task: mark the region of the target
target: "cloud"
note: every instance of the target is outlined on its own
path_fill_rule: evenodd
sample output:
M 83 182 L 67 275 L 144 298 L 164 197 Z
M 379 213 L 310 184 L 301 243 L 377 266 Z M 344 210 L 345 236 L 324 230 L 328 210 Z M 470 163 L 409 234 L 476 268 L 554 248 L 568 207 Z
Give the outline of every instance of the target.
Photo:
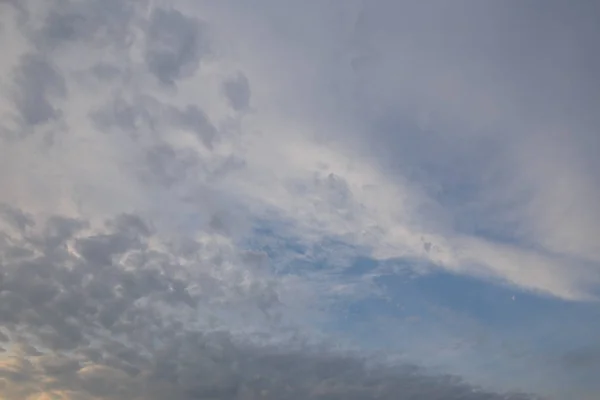
M 386 297 L 375 277 L 399 272 L 389 265 L 399 260 L 412 260 L 404 267 L 419 275 L 440 269 L 547 296 L 574 301 L 595 300 L 600 283 L 598 246 L 599 190 L 595 144 L 597 96 L 586 69 L 597 61 L 590 51 L 598 27 L 590 23 L 594 9 L 565 7 L 553 1 L 546 16 L 530 5 L 433 4 L 429 6 L 393 2 L 295 5 L 269 1 L 256 9 L 242 2 L 213 3 L 144 1 L 32 1 L 2 3 L 0 44 L 8 50 L 0 62 L 0 244 L 2 252 L 0 318 L 7 334 L 5 376 L 0 387 L 7 397 L 107 398 L 285 397 L 288 390 L 306 398 L 389 397 L 401 388 L 415 397 L 493 399 L 502 397 L 426 372 L 384 366 L 368 373 L 360 357 L 313 353 L 337 320 L 335 311 L 362 300 Z M 348 273 L 349 266 L 362 256 L 386 265 L 364 273 Z M 340 344 L 348 339 L 337 330 Z
M 119 215 L 107 221 L 102 232 L 89 231 L 89 223 L 52 215 L 36 232 L 31 230 L 11 237 L 0 249 L 3 260 L 0 317 L 3 326 L 16 336 L 23 334 L 19 343 L 11 339 L 9 354 L 0 364 L 0 375 L 4 380 L 3 393 L 8 399 L 37 394 L 71 393 L 64 398 L 158 398 L 162 396 L 185 399 L 202 397 L 221 398 L 279 398 L 283 395 L 316 398 L 345 398 L 349 396 L 387 398 L 402 391 L 418 398 L 496 399 L 506 398 L 474 388 L 453 378 L 432 376 L 411 367 L 370 367 L 358 356 L 334 351 L 325 353 L 304 340 L 269 344 L 278 330 L 283 334 L 283 319 L 273 319 L 281 305 L 277 293 L 284 287 L 261 276 L 260 269 L 252 269 L 257 254 L 249 253 L 239 259 L 240 265 L 226 267 L 225 259 L 233 255 L 222 254 L 220 263 L 213 257 L 203 262 L 206 243 L 184 253 L 175 251 L 167 242 L 158 243 L 159 237 L 136 215 Z M 254 307 L 260 313 L 253 315 L 253 326 L 268 339 L 249 336 L 251 326 L 234 328 L 227 320 L 226 313 L 250 313 Z M 15 246 L 34 250 L 23 257 L 11 257 Z M 532 397 L 512 395 L 511 399 L 528 399 Z M 245 275 L 237 277 L 236 268 Z M 301 330 L 294 329 L 297 335 L 303 335 Z
M 64 392 L 62 386 L 68 382 L 73 398 L 93 398 L 97 396 L 113 399 L 124 398 L 120 396 L 137 396 L 152 399 L 167 395 L 177 399 L 213 398 L 228 399 L 279 398 L 286 395 L 295 398 L 362 398 L 369 396 L 380 398 L 394 398 L 400 393 L 417 398 L 483 399 L 490 400 L 498 399 L 523 400 L 532 398 L 524 395 L 497 395 L 478 390 L 462 384 L 451 377 L 422 376 L 414 369 L 409 367 L 395 368 L 369 367 L 359 360 L 343 356 L 325 355 L 309 355 L 272 349 L 240 348 L 221 336 L 208 337 L 193 336 L 184 338 L 170 350 L 177 354 L 172 362 L 158 361 L 147 377 L 153 380 L 144 383 L 113 368 L 98 366 L 80 368 L 79 363 L 50 360 L 17 370 L 13 365 L 10 373 L 15 377 L 20 373 L 39 374 L 42 370 L 46 373 L 54 389 L 47 393 Z M 194 354 L 180 355 L 184 348 L 199 345 L 207 349 L 205 354 Z M 178 372 L 183 365 L 189 369 Z M 19 392 L 27 394 L 27 389 Z
M 149 21 L 146 40 L 145 60 L 149 70 L 159 81 L 165 84 L 173 84 L 177 80 L 194 73 L 199 66 L 200 61 L 209 51 L 204 38 L 204 32 L 202 24 L 199 20 L 184 15 L 176 9 L 155 9 Z
M 47 60 L 35 55 L 26 55 L 22 57 L 20 69 L 15 80 L 17 88 L 15 95 L 15 103 L 18 111 L 24 123 L 28 125 L 37 125 L 42 124 L 56 118 L 60 117 L 60 111 L 51 104 L 52 100 L 66 97 L 66 85 L 63 78 Z
M 236 76 L 228 80 L 223 83 L 223 90 L 233 109 L 237 111 L 248 109 L 250 103 L 251 93 L 248 78 L 243 74 L 238 72 Z
M 563 362 L 566 368 L 583 368 L 596 367 L 600 362 L 600 352 L 598 348 L 590 347 L 592 348 L 582 348 L 571 351 L 567 353 L 563 356 Z
M 580 119 L 559 110 L 568 103 L 555 95 L 548 99 L 538 87 L 564 92 L 574 99 L 587 92 L 583 79 L 564 86 L 562 76 L 577 75 L 592 47 L 551 47 L 557 34 L 544 22 L 531 29 L 518 14 L 516 6 L 485 7 L 481 6 L 448 7 L 439 2 L 433 8 L 389 2 L 377 5 L 348 4 L 338 9 L 305 7 L 295 13 L 273 6 L 263 19 L 287 21 L 266 32 L 256 32 L 254 39 L 242 33 L 243 21 L 233 29 L 259 52 L 252 57 L 271 60 L 254 74 L 260 85 L 266 85 L 280 120 L 269 125 L 277 133 L 268 139 L 285 155 L 255 153 L 264 167 L 260 175 L 287 165 L 286 178 L 303 174 L 304 196 L 317 199 L 317 189 L 308 182 L 311 172 L 354 180 L 350 187 L 355 198 L 371 187 L 381 191 L 365 199 L 353 212 L 377 227 L 377 233 L 356 220 L 339 222 L 377 238 L 369 243 L 355 237 L 350 240 L 372 248 L 377 257 L 416 256 L 455 271 L 473 265 L 471 272 L 491 275 L 520 287 L 569 299 L 590 299 L 598 282 L 596 248 L 591 241 L 597 215 L 598 182 L 592 158 L 585 149 L 593 140 L 594 124 L 583 126 Z M 340 216 L 306 208 L 306 198 L 296 200 L 282 193 L 273 202 L 295 221 L 307 221 L 334 235 L 342 234 L 333 221 Z M 340 16 L 335 23 L 319 25 L 328 35 L 317 35 L 292 22 L 292 13 L 309 22 L 336 11 Z M 561 35 L 579 37 L 585 34 L 571 24 L 584 10 L 570 11 Z M 525 40 L 498 31 L 514 22 Z M 557 63 L 549 66 L 530 55 L 538 51 Z M 435 251 L 420 253 L 421 237 L 431 242 Z M 572 64 L 563 61 L 562 54 L 568 50 L 577 55 Z M 223 6 L 221 17 L 236 15 L 235 7 Z M 279 54 L 305 53 L 302 62 L 289 56 L 274 57 Z M 344 54 L 332 62 L 323 54 Z M 347 42 L 347 53 L 334 47 Z M 525 98 L 535 105 L 536 111 L 521 101 Z M 502 253 L 510 254 L 511 262 L 504 262 Z M 558 16 L 561 6 L 554 2 L 553 9 Z M 261 192 L 279 193 L 274 186 Z M 253 44 L 269 40 L 269 47 Z M 343 88 L 342 92 L 331 91 L 332 86 Z M 557 131 L 569 131 L 568 135 L 552 134 Z M 273 39 L 286 34 L 287 41 Z M 536 75 L 535 82 L 528 82 L 530 75 Z M 539 28 L 540 37 L 531 33 Z M 555 185 L 559 178 L 563 189 Z M 286 132 L 295 139 L 284 138 Z

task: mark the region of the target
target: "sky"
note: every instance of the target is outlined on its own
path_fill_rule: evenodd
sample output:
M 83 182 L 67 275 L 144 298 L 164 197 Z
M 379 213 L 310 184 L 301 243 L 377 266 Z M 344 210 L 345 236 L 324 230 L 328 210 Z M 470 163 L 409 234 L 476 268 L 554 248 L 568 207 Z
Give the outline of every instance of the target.
M 600 113 L 599 3 L 594 1 L 356 0 L 261 1 L 133 0 L 0 0 L 0 383 L 1 400 L 173 400 L 222 399 L 590 400 L 600 398 Z

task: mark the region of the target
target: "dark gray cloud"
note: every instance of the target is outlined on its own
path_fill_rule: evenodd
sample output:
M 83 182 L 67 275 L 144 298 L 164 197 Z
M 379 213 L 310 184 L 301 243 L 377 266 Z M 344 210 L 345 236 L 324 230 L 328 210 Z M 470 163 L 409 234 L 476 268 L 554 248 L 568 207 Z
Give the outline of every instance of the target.
M 88 227 L 87 222 L 76 219 L 59 216 L 51 216 L 46 222 L 44 229 L 44 234 L 33 239 L 35 243 L 50 250 L 53 250 L 60 246 L 64 245 L 66 241 L 74 236 L 78 232 L 83 229 Z
M 70 359 L 67 357 L 51 357 L 53 356 L 43 358 L 40 363 L 43 370 L 46 375 L 51 376 L 63 376 L 78 372 L 82 367 L 80 362 L 76 360 Z
M 90 27 L 89 23 L 83 15 L 76 13 L 63 13 L 53 10 L 46 18 L 44 26 L 40 31 L 39 38 L 43 43 L 44 46 L 54 48 L 65 42 L 88 39 L 87 36 Z
M 148 169 L 148 174 L 143 177 L 150 182 L 156 182 L 166 187 L 170 187 L 186 178 L 187 172 L 196 162 L 195 158 L 190 154 L 186 157 L 185 152 L 179 151 L 165 144 L 159 144 L 149 149 L 146 154 L 146 158 Z
M 245 110 L 250 106 L 251 91 L 248 79 L 244 74 L 240 72 L 234 77 L 225 81 L 223 84 L 223 91 L 233 109 L 237 111 Z
M 67 93 L 67 87 L 64 79 L 50 61 L 39 55 L 35 54 L 26 54 L 21 59 L 20 65 L 15 73 L 15 88 L 14 99 L 17 110 L 23 122 L 29 126 L 34 126 L 39 125 L 60 117 L 61 113 L 60 109 L 56 107 L 57 100 L 64 99 Z
M 172 106 L 169 110 L 173 117 L 174 122 L 182 128 L 187 129 L 195 133 L 200 141 L 208 148 L 212 147 L 213 142 L 216 138 L 217 133 L 215 127 L 212 125 L 207 116 L 201 109 L 194 105 L 189 105 L 183 109 L 178 109 Z
M 478 390 L 451 377 L 427 376 L 414 367 L 368 367 L 363 360 L 355 357 L 323 353 L 288 351 L 276 348 L 244 347 L 237 346 L 224 335 L 208 336 L 192 335 L 181 340 L 176 348 L 171 348 L 171 354 L 183 353 L 186 349 L 201 346 L 207 350 L 203 357 L 179 355 L 192 367 L 184 376 L 177 377 L 178 382 L 185 383 L 185 398 L 251 399 L 255 398 L 278 399 L 282 398 L 299 399 L 395 399 L 399 398 L 414 399 L 512 400 L 533 398 L 525 395 L 500 395 Z M 165 365 L 156 366 L 155 376 L 168 375 L 171 370 L 166 360 Z
M 28 33 L 40 51 L 44 53 L 60 50 L 69 45 L 82 42 L 89 46 L 106 47 L 104 46 L 117 47 L 128 46 L 130 42 L 130 22 L 135 13 L 136 1 L 128 0 L 123 1 L 115 0 L 94 0 L 83 3 L 71 2 L 53 2 L 56 4 L 45 17 L 41 27 Z
M 145 58 L 149 71 L 161 82 L 165 84 L 171 84 L 180 79 L 193 74 L 198 67 L 201 59 L 208 54 L 209 50 L 205 35 L 205 26 L 201 21 L 184 15 L 176 9 L 156 9 L 151 16 L 147 30 Z
M 34 225 L 34 221 L 31 215 L 25 213 L 19 209 L 11 206 L 7 204 L 0 204 L 0 213 L 2 216 L 3 220 L 7 222 L 14 227 L 21 231 L 23 231 L 30 227 Z
M 137 215 L 123 214 L 106 221 L 103 232 L 88 233 L 89 223 L 60 216 L 52 216 L 35 232 L 23 232 L 18 236 L 11 236 L 13 245 L 37 250 L 24 258 L 6 257 L 7 245 L 0 246 L 3 261 L 0 291 L 0 323 L 13 337 L 10 362 L 0 363 L 0 375 L 8 383 L 0 392 L 17 397 L 38 391 L 68 391 L 79 396 L 98 396 L 117 400 L 139 396 L 150 399 L 167 397 L 184 400 L 207 398 L 215 399 L 296 398 L 333 399 L 364 398 L 391 399 L 402 395 L 408 399 L 504 400 L 533 399 L 524 395 L 501 395 L 477 389 L 455 378 L 429 375 L 413 367 L 371 367 L 358 356 L 326 351 L 293 342 L 283 345 L 254 344 L 223 329 L 209 331 L 193 328 L 191 313 L 183 319 L 178 317 L 185 309 L 196 310 L 219 298 L 259 309 L 266 313 L 278 304 L 276 288 L 267 282 L 257 281 L 250 286 L 217 280 L 209 275 L 193 276 L 168 260 L 174 255 L 188 259 L 203 251 L 203 245 L 173 247 L 170 253 L 161 254 L 149 249 L 146 243 L 154 234 L 153 229 Z M 248 252 L 239 259 L 251 268 L 259 268 L 269 259 L 264 253 Z M 0 340 L 6 342 L 10 338 L 1 332 Z M 224 296 L 234 290 L 236 298 Z M 69 252 L 73 247 L 79 255 Z
M 562 360 L 563 363 L 566 368 L 584 369 L 585 370 L 596 369 L 600 368 L 600 346 L 588 346 L 590 347 L 581 348 L 570 351 L 563 355 Z

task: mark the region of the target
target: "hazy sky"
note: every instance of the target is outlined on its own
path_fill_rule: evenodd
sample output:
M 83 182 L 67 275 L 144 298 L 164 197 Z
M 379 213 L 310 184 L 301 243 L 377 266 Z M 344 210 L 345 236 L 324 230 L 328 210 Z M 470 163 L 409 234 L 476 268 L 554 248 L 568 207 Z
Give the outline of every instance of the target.
M 600 91 L 600 3 L 592 1 L 334 0 L 283 1 L 111 0 L 0 0 L 0 397 L 7 400 L 300 399 L 597 400 L 600 396 Z

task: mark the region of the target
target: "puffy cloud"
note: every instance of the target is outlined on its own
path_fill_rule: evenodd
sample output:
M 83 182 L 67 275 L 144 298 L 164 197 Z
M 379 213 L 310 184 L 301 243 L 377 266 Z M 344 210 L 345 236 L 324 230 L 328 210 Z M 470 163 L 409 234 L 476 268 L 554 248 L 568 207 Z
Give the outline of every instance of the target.
M 229 101 L 233 109 L 238 111 L 247 109 L 250 103 L 251 93 L 249 82 L 246 76 L 239 71 L 236 76 L 228 80 L 223 83 L 223 90 Z
M 159 9 L 153 11 L 149 21 L 146 36 L 146 47 L 144 57 L 149 70 L 159 81 L 165 84 L 172 84 L 177 80 L 193 74 L 198 67 L 201 59 L 208 53 L 208 45 L 204 37 L 205 33 L 201 21 L 186 16 L 176 9 Z

